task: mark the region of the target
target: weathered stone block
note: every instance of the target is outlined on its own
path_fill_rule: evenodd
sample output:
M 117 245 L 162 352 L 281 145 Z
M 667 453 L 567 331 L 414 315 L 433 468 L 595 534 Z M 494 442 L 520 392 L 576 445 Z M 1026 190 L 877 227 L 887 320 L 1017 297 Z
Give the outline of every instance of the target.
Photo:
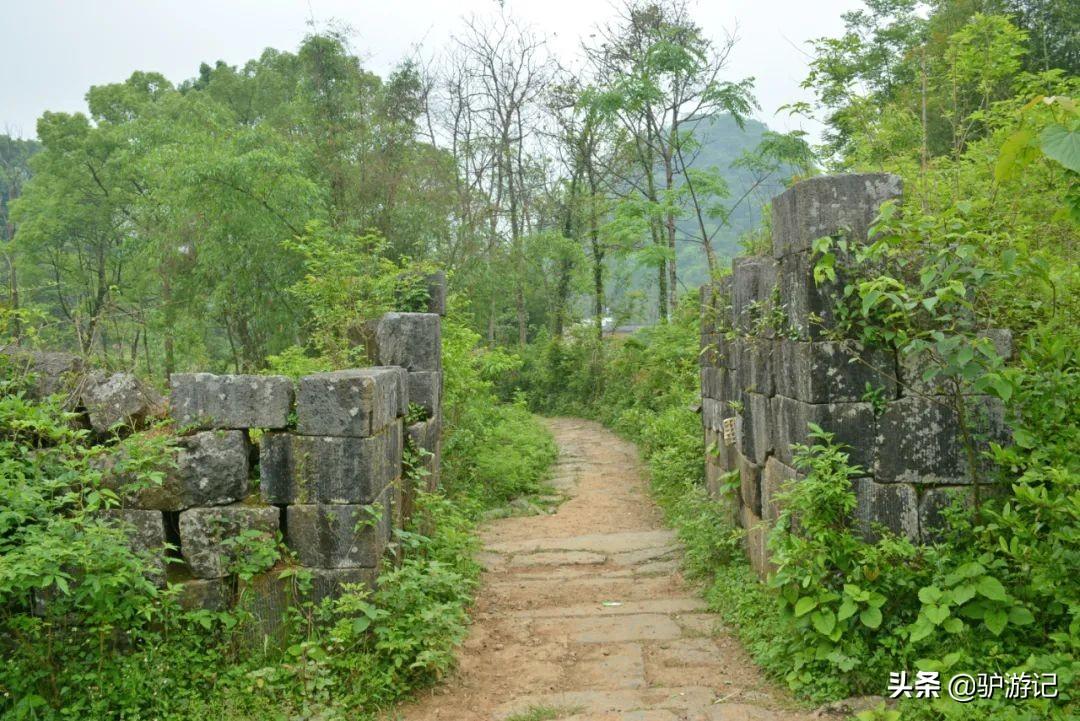
M 873 472 L 878 481 L 941 484 L 963 484 L 972 482 L 972 475 L 958 417 L 947 398 L 909 396 L 889 403 L 878 422 L 873 459 Z M 981 456 L 990 441 L 1005 442 L 1008 438 L 1003 405 L 995 399 L 973 396 L 966 398 L 969 431 L 977 440 L 974 451 L 982 464 Z
M 699 367 L 718 367 L 720 364 L 720 338 L 718 334 L 713 333 L 703 335 L 698 358 Z
M 883 484 L 868 478 L 861 478 L 854 481 L 857 502 L 856 513 L 856 522 L 862 536 L 869 542 L 876 542 L 880 537 L 875 525 L 883 526 L 893 533 L 914 540 L 919 539 L 919 521 L 918 500 L 914 487 L 906 484 Z
M 164 414 L 165 402 L 161 395 L 149 385 L 141 381 L 132 374 L 121 372 L 108 375 L 102 372 L 92 372 L 83 379 L 81 402 L 87 413 L 90 424 L 95 433 L 102 434 L 117 426 L 137 428 L 151 419 Z
M 760 466 L 741 454 L 738 457 L 738 466 L 740 478 L 740 494 L 743 504 L 757 516 L 761 516 L 761 470 Z
M 281 578 L 280 571 L 272 570 L 239 582 L 238 608 L 251 614 L 251 622 L 238 629 L 245 643 L 251 648 L 262 649 L 268 646 L 282 648 L 289 638 L 288 609 L 301 601 L 293 578 L 288 576 Z
M 250 550 L 252 543 L 274 543 L 279 526 L 279 513 L 277 508 L 237 504 L 213 508 L 193 508 L 180 513 L 179 526 L 181 553 L 191 569 L 193 575 L 198 578 L 219 578 L 228 575 L 233 565 L 243 560 L 243 555 Z M 239 543 L 232 541 L 248 530 L 259 532 L 256 539 Z
M 327 598 L 334 599 L 340 597 L 343 591 L 343 584 L 357 585 L 366 587 L 370 590 L 375 590 L 378 573 L 378 569 L 371 568 L 326 569 L 318 568 L 305 569 L 310 572 L 312 577 L 311 599 L 313 603 L 318 604 Z
M 737 356 L 738 377 L 742 391 L 750 391 L 768 396 L 775 395 L 775 374 L 783 370 L 778 366 L 779 350 L 778 342 L 770 339 L 747 337 L 734 342 L 733 346 Z
M 292 505 L 287 508 L 288 542 L 297 554 L 302 565 L 321 568 L 350 568 L 359 567 L 376 568 L 390 538 L 393 515 L 393 486 L 385 488 L 376 503 L 364 505 L 355 504 L 343 505 Z
M 406 430 L 408 436 L 414 447 L 430 450 L 434 450 L 439 446 L 441 430 L 441 419 L 437 416 L 427 420 L 410 425 Z
M 190 579 L 177 584 L 179 591 L 178 602 L 183 609 L 189 611 L 201 610 L 216 611 L 224 611 L 229 608 L 231 601 L 231 595 L 226 578 L 213 578 L 211 579 Z
M 177 373 L 170 377 L 172 415 L 180 426 L 214 429 L 237 429 L 254 428 L 281 429 L 287 426 L 293 399 L 293 382 L 284 376 L 236 375 L 218 375 L 207 373 Z
M 722 398 L 724 392 L 723 388 L 726 381 L 724 377 L 726 369 L 715 367 L 703 367 L 700 369 L 702 397 L 717 400 Z
M 796 337 L 805 340 L 820 340 L 824 331 L 835 324 L 835 310 L 846 280 L 842 271 L 837 270 L 837 281 L 824 280 L 819 284 L 815 281 L 813 272 L 814 262 L 809 251 L 786 256 L 780 263 L 779 272 L 780 300 L 784 318 L 783 335 Z
M 177 511 L 193 506 L 225 505 L 246 497 L 250 491 L 249 470 L 250 448 L 245 431 L 207 431 L 176 439 L 176 447 L 172 465 L 158 469 L 162 474 L 161 483 L 151 482 L 141 464 L 131 467 L 131 459 L 123 448 L 100 461 L 102 485 L 118 494 L 124 508 L 161 511 Z
M 441 371 L 441 327 L 439 315 L 432 313 L 387 313 L 376 323 L 374 357 L 378 364 L 384 366 L 401 366 L 410 371 Z
M 810 403 L 856 402 L 864 400 L 868 384 L 879 391 L 884 401 L 896 398 L 896 364 L 892 353 L 887 351 L 859 349 L 854 343 L 822 342 L 810 342 L 785 340 L 780 342 L 781 363 L 777 365 L 776 381 L 778 394 Z
M 304 436 L 281 432 L 263 434 L 260 445 L 261 493 L 264 501 L 273 504 L 309 504 L 313 503 L 362 504 L 374 502 L 388 483 L 401 474 L 402 439 L 400 422 L 396 421 L 377 434 L 365 438 L 330 436 Z
M 857 242 L 866 241 L 868 229 L 884 201 L 901 198 L 902 182 L 898 176 L 887 174 L 845 174 L 811 178 L 798 183 L 773 200 L 772 215 L 772 234 L 773 256 L 779 258 L 811 249 L 815 239 L 845 231 L 850 233 L 849 237 Z
M 766 335 L 770 334 L 768 324 L 762 324 L 768 317 L 772 304 L 772 295 L 778 279 L 776 261 L 772 258 L 761 256 L 746 256 L 733 259 L 732 288 L 732 311 L 734 327 L 743 332 L 754 332 L 760 329 Z
M 298 431 L 301 435 L 366 437 L 377 433 L 401 414 L 403 405 L 407 410 L 407 375 L 404 369 L 397 367 L 384 367 L 344 370 L 301 377 L 297 396 Z
M 148 562 L 150 578 L 160 585 L 164 584 L 167 569 L 165 549 L 166 540 L 163 515 L 159 510 L 110 509 L 103 513 L 126 532 L 130 550 Z
M 768 457 L 762 472 L 761 489 L 761 495 L 762 517 L 771 524 L 776 522 L 783 505 L 777 496 L 789 490 L 788 484 L 798 477 L 797 470 L 781 462 L 776 457 Z
M 770 574 L 776 571 L 776 567 L 771 563 L 768 550 L 768 539 L 770 532 L 770 525 L 759 516 L 745 506 L 741 510 L 741 525 L 746 530 L 745 543 L 747 554 L 752 567 L 763 580 Z
M 445 316 L 446 312 L 447 288 L 447 280 L 445 272 L 440 270 L 430 274 L 425 277 L 425 282 L 427 287 L 428 299 L 427 309 L 428 313 L 436 314 L 440 316 Z
M 713 430 L 720 430 L 722 421 L 725 416 L 725 410 L 720 402 L 714 399 L 708 398 L 702 398 L 702 422 L 704 427 Z
M 870 403 L 849 403 L 811 404 L 777 395 L 772 399 L 774 419 L 775 454 L 780 461 L 793 467 L 793 444 L 809 445 L 810 440 L 808 424 L 813 423 L 834 434 L 834 442 L 843 444 L 852 464 L 868 470 L 872 462 L 877 427 L 873 407 Z
M 408 403 L 422 406 L 431 415 L 436 414 L 441 404 L 442 390 L 442 371 L 418 371 L 408 373 Z
M 0 351 L 5 362 L 4 371 L 11 378 L 32 377 L 33 384 L 28 392 L 30 398 L 39 400 L 58 393 L 71 394 L 78 385 L 78 379 L 86 367 L 81 357 L 69 353 L 25 350 L 17 347 L 7 347 Z
M 743 394 L 744 404 L 742 415 L 743 423 L 740 450 L 748 458 L 758 465 L 764 464 L 767 455 L 773 450 L 774 442 L 773 426 L 775 425 L 770 401 L 768 397 L 758 393 L 748 392 Z
M 933 543 L 940 539 L 942 532 L 948 527 L 944 511 L 952 506 L 955 501 L 970 507 L 974 501 L 974 486 L 968 486 L 934 487 L 925 489 L 919 501 L 918 513 L 921 539 L 925 543 Z

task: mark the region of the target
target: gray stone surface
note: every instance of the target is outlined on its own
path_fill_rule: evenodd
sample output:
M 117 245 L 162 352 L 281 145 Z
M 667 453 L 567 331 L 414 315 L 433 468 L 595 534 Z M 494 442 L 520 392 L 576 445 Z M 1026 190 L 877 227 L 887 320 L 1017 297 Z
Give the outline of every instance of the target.
M 743 394 L 744 405 L 742 414 L 743 422 L 743 431 L 741 439 L 740 450 L 744 455 L 758 465 L 764 464 L 767 455 L 773 450 L 775 437 L 774 428 L 775 424 L 772 407 L 769 398 L 759 393 L 747 392 Z
M 150 578 L 159 584 L 163 584 L 166 576 L 166 566 L 164 546 L 166 542 L 163 514 L 159 511 L 126 509 L 109 509 L 103 514 L 124 530 L 127 536 L 129 546 L 133 552 L 148 562 Z
M 19 378 L 33 376 L 33 384 L 28 394 L 32 399 L 41 399 L 57 393 L 71 394 L 77 387 L 80 374 L 85 370 L 85 364 L 80 357 L 69 353 L 27 350 L 16 347 L 8 347 L 0 350 L 7 363 L 7 372 L 13 377 Z
M 838 298 L 842 297 L 842 291 L 846 280 L 842 271 L 838 271 L 836 281 L 823 280 L 821 284 L 816 283 L 813 273 L 814 262 L 809 251 L 788 255 L 781 261 L 779 270 L 780 300 L 784 317 L 784 336 L 808 340 L 821 340 L 825 329 L 835 325 L 835 310 Z
M 170 466 L 157 469 L 162 477 L 159 483 L 147 477 L 147 468 L 129 466 L 129 457 L 122 449 L 101 461 L 102 485 L 116 492 L 125 508 L 162 511 L 176 511 L 195 506 L 225 505 L 246 497 L 250 491 L 249 468 L 250 448 L 245 431 L 207 431 L 176 439 L 175 455 Z
M 783 506 L 778 496 L 790 489 L 788 484 L 798 477 L 797 470 L 781 462 L 776 457 L 768 457 L 762 472 L 761 487 L 761 516 L 770 523 L 775 523 Z
M 768 537 L 772 527 L 758 515 L 744 505 L 741 510 L 740 524 L 746 531 L 744 541 L 751 566 L 762 580 L 775 571 L 775 567 L 771 564 L 768 549 Z
M 441 420 L 438 416 L 424 421 L 415 423 L 407 427 L 406 431 L 409 438 L 415 447 L 424 449 L 433 450 L 439 446 L 441 429 Z
M 344 370 L 301 377 L 297 397 L 298 433 L 305 435 L 366 437 L 377 433 L 402 415 L 402 402 L 407 409 L 407 397 L 403 398 L 402 388 L 407 388 L 407 378 L 405 369 L 393 367 Z
M 172 415 L 179 426 L 209 429 L 241 429 L 252 428 L 281 429 L 287 426 L 294 396 L 292 380 L 284 376 L 238 375 L 218 375 L 207 373 L 177 373 L 170 377 L 171 394 L 170 399 Z
M 179 526 L 181 553 L 196 578 L 220 578 L 228 575 L 230 566 L 242 560 L 241 555 L 245 549 L 240 545 L 225 543 L 230 539 L 234 539 L 250 529 L 259 532 L 260 542 L 272 543 L 279 528 L 279 513 L 277 508 L 249 505 L 236 504 L 213 508 L 193 508 L 180 513 Z
M 447 287 L 447 280 L 445 272 L 440 270 L 430 274 L 425 277 L 425 281 L 428 293 L 428 303 L 427 308 L 428 312 L 442 316 L 446 315 Z
M 249 495 L 251 488 L 249 465 L 251 450 L 246 431 L 236 430 L 216 430 L 202 432 L 178 439 L 177 465 L 174 473 L 181 498 L 180 508 L 172 507 L 163 510 L 174 510 L 196 506 L 213 506 L 229 504 L 243 499 Z M 167 494 L 170 481 L 161 487 Z
M 761 515 L 762 502 L 761 495 L 761 467 L 749 459 L 740 454 L 737 460 L 740 479 L 740 496 L 744 505 L 757 516 Z
M 441 371 L 441 327 L 439 315 L 431 313 L 387 313 L 376 322 L 374 358 L 379 365 L 388 366 L 401 366 L 410 371 Z
M 408 403 L 422 406 L 431 415 L 436 414 L 441 404 L 442 390 L 442 371 L 417 371 L 408 373 Z
M 702 421 L 705 428 L 716 430 L 720 430 L 722 421 L 725 416 L 725 410 L 720 401 L 705 397 L 702 401 Z
M 702 367 L 700 370 L 702 393 L 702 397 L 718 400 L 722 398 L 724 392 L 723 388 L 726 381 L 724 377 L 726 369 L 715 367 Z
M 314 503 L 359 504 L 372 503 L 389 483 L 401 475 L 402 434 L 400 421 L 396 421 L 375 435 L 364 438 L 333 436 L 305 436 L 284 432 L 265 433 L 260 442 L 260 491 L 264 501 L 273 504 L 309 504 Z
M 221 578 L 213 578 L 211 579 L 190 579 L 177 584 L 179 590 L 178 599 L 181 608 L 188 611 L 203 610 L 223 612 L 229 608 L 231 595 L 227 579 Z
M 737 355 L 738 378 L 743 391 L 751 391 L 768 396 L 776 394 L 775 377 L 776 373 L 781 371 L 778 341 L 764 338 L 746 337 L 733 342 L 733 348 Z
M 778 258 L 810 249 L 815 239 L 847 230 L 856 242 L 866 241 L 868 228 L 884 201 L 902 197 L 902 180 L 897 176 L 886 174 L 849 174 L 844 175 L 820 176 L 801 181 L 773 200 L 772 215 L 772 236 L 773 256 Z
M 811 403 L 856 402 L 863 400 L 868 383 L 873 389 L 879 389 L 884 400 L 893 400 L 897 393 L 895 359 L 891 353 L 883 350 L 862 350 L 854 343 L 793 341 L 784 340 L 780 342 L 780 362 L 776 364 L 776 392 L 787 397 Z
M 872 405 L 868 403 L 809 404 L 782 396 L 776 396 L 772 399 L 774 419 L 775 454 L 780 461 L 789 466 L 794 466 L 792 445 L 797 444 L 806 445 L 810 442 L 808 424 L 813 423 L 834 434 L 834 442 L 843 444 L 852 464 L 858 465 L 865 470 L 871 467 L 875 443 L 877 425 Z
M 384 490 L 377 503 L 366 505 L 330 505 L 326 504 L 292 505 L 287 508 L 288 543 L 296 553 L 302 565 L 321 568 L 376 568 L 390 538 L 392 517 L 394 513 L 392 488 Z
M 301 601 L 295 579 L 291 577 L 282 578 L 279 571 L 272 570 L 257 575 L 249 580 L 239 582 L 237 608 L 251 614 L 251 621 L 238 629 L 241 638 L 248 647 L 259 650 L 269 647 L 283 650 L 288 638 L 287 610 Z
M 879 481 L 940 484 L 962 484 L 971 482 L 972 472 L 963 442 L 959 421 L 947 398 L 908 396 L 890 403 L 878 421 L 873 458 L 873 474 Z M 1003 407 L 999 401 L 984 397 L 967 397 L 966 401 L 969 430 L 977 440 L 975 451 L 983 471 L 981 456 L 989 441 L 1003 442 L 1008 439 Z
M 734 327 L 743 332 L 751 332 L 758 329 L 760 321 L 766 317 L 771 307 L 772 294 L 777 282 L 777 264 L 773 258 L 762 256 L 744 256 L 733 259 L 732 269 L 732 311 Z M 768 330 L 763 327 L 762 331 L 768 335 Z
M 86 410 L 92 429 L 99 434 L 104 434 L 117 426 L 137 428 L 153 418 L 163 415 L 166 402 L 157 391 L 130 373 L 122 372 L 110 374 L 96 371 L 86 375 L 82 382 L 81 403 Z
M 919 525 L 921 538 L 924 543 L 932 543 L 939 539 L 948 525 L 943 512 L 951 506 L 955 500 L 969 506 L 974 502 L 974 486 L 953 486 L 933 487 L 924 489 L 919 501 Z
M 359 568 L 337 569 L 310 568 L 306 569 L 312 575 L 311 601 L 317 604 L 328 598 L 333 599 L 339 598 L 343 590 L 342 584 L 354 584 L 366 587 L 371 590 L 375 589 L 378 572 L 377 568 Z
M 720 350 L 720 338 L 718 334 L 714 333 L 703 334 L 698 359 L 699 367 L 718 367 L 721 363 Z
M 878 525 L 883 526 L 893 533 L 914 540 L 919 539 L 919 514 L 917 494 L 912 485 L 895 483 L 883 484 L 868 478 L 859 478 L 854 483 L 857 501 L 856 514 L 856 522 L 862 536 L 870 543 L 880 539 L 880 534 L 874 529 Z

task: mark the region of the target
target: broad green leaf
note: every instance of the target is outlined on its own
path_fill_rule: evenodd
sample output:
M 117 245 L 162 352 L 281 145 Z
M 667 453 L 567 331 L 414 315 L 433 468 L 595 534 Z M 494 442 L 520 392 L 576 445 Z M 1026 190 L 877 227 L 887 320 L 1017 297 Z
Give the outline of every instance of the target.
M 811 618 L 812 623 L 817 631 L 821 634 L 827 636 L 832 633 L 836 625 L 836 616 L 831 610 L 825 609 L 814 612 Z
M 1028 625 L 1035 621 L 1033 614 L 1027 608 L 1020 606 L 1013 606 L 1008 613 L 1008 619 L 1011 624 L 1019 626 Z
M 1038 155 L 1033 143 L 1034 137 L 1033 132 L 1027 129 L 1022 129 L 1010 136 L 1002 146 L 994 171 L 996 180 L 1001 181 L 1016 177 L 1020 170 Z
M 849 599 L 846 599 L 839 608 L 837 614 L 837 619 L 841 621 L 845 620 L 854 615 L 857 609 L 857 605 Z
M 1003 610 L 998 609 L 987 613 L 984 622 L 987 628 L 996 636 L 1000 635 L 1008 623 L 1008 614 Z
M 946 606 L 941 606 L 934 604 L 929 604 L 922 610 L 928 620 L 936 626 L 941 624 L 944 620 L 950 616 L 950 609 Z
M 986 598 L 997 601 L 1003 601 L 1007 600 L 1007 594 L 1001 582 L 991 576 L 985 576 L 977 582 L 976 587 L 977 592 Z
M 877 629 L 880 625 L 882 621 L 882 613 L 879 607 L 871 607 L 863 610 L 860 614 L 860 620 L 864 626 L 873 629 Z
M 794 608 L 794 615 L 798 617 L 802 616 L 814 609 L 817 605 L 817 600 L 809 596 L 804 596 L 799 599 Z
M 1039 136 L 1040 146 L 1044 154 L 1074 172 L 1080 173 L 1080 133 L 1076 128 L 1068 129 L 1056 123 L 1045 128 Z

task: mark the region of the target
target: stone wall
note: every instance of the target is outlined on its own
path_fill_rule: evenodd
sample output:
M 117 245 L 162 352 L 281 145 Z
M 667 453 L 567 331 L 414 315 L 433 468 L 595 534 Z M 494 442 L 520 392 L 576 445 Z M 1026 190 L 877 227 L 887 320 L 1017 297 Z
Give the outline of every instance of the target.
M 701 365 L 702 412 L 707 452 L 706 477 L 710 493 L 731 503 L 733 517 L 747 532 L 747 551 L 754 566 L 762 576 L 770 570 L 766 540 L 781 511 L 780 492 L 801 475 L 794 461 L 792 445 L 810 443 L 808 424 L 818 424 L 842 443 L 861 472 L 853 483 L 857 499 L 856 524 L 867 539 L 875 538 L 880 525 L 915 540 L 929 540 L 941 523 L 940 513 L 955 494 L 971 495 L 971 474 L 956 418 L 940 391 L 922 380 L 921 369 L 898 357 L 892 349 L 867 349 L 835 335 L 834 310 L 845 281 L 841 270 L 835 282 L 814 282 L 812 244 L 816 238 L 842 233 L 855 243 L 867 241 L 867 230 L 883 202 L 901 197 L 900 178 L 883 174 L 821 176 L 799 183 L 772 201 L 772 247 L 769 255 L 735 258 L 731 275 L 702 288 L 702 342 Z M 999 437 L 1005 432 L 1002 407 L 988 398 L 973 398 L 984 437 Z M 1008 353 L 1011 342 L 1006 331 L 993 334 L 999 352 Z
M 441 453 L 441 315 L 445 308 L 445 280 L 440 273 L 431 278 L 429 313 L 388 313 L 375 324 L 375 340 L 369 352 L 378 366 L 312 374 L 295 381 L 285 376 L 174 373 L 167 400 L 129 373 L 86 373 L 79 359 L 65 354 L 7 350 L 8 356 L 36 375 L 36 395 L 66 393 L 93 433 L 103 435 L 138 428 L 146 419 L 171 414 L 177 435 L 172 463 L 160 484 L 141 482 L 117 452 L 103 459 L 103 483 L 118 494 L 122 506 L 107 513 L 129 528 L 132 547 L 154 560 L 153 580 L 178 584 L 183 607 L 220 610 L 242 603 L 258 620 L 255 636 L 271 635 L 279 628 L 283 609 L 300 599 L 299 585 L 288 576 L 279 577 L 286 563 L 244 582 L 236 571 L 279 534 L 299 565 L 312 574 L 311 601 L 338 594 L 342 583 L 374 584 L 381 559 L 410 514 L 416 490 L 403 472 L 403 461 L 425 469 L 420 481 L 430 492 L 439 484 Z

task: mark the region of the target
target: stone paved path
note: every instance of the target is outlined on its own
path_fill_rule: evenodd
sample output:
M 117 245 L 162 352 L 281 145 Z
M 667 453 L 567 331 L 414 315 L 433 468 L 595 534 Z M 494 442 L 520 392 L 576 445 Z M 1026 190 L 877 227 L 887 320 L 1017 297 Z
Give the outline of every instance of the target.
M 809 718 L 764 679 L 731 633 L 713 631 L 717 623 L 679 573 L 679 544 L 648 495 L 645 478 L 635 447 L 595 423 L 562 418 L 547 420 L 561 451 L 553 482 L 569 498 L 554 514 L 501 519 L 487 524 L 483 530 L 485 570 L 469 637 L 461 651 L 459 670 L 441 686 L 420 696 L 415 703 L 397 711 L 405 721 L 505 721 L 559 718 L 568 721 L 798 721 Z

